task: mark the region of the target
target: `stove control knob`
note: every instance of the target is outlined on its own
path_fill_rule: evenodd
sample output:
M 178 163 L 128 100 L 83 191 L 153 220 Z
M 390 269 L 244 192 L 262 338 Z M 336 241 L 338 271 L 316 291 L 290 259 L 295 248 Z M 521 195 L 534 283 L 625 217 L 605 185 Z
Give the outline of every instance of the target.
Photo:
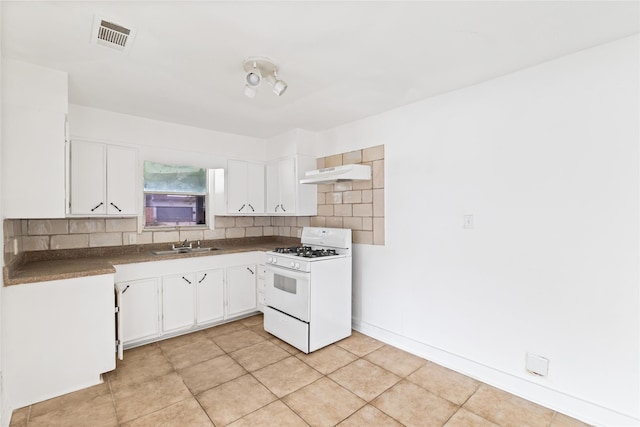
M 300 264 L 296 262 L 295 265 L 295 269 L 299 269 L 298 270 L 300 269 Z
M 295 268 L 295 263 L 292 261 L 290 264 L 291 269 L 292 268 Z
M 275 256 L 272 260 L 272 264 L 277 264 L 278 260 Z

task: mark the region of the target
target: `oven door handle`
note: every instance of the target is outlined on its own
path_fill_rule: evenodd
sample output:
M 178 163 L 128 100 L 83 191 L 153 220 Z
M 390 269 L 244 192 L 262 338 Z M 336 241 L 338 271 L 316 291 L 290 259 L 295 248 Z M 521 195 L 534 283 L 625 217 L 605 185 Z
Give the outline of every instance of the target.
M 271 273 L 295 279 L 308 280 L 310 273 L 308 272 L 303 272 L 292 270 L 286 268 L 273 266 L 267 264 L 266 269 L 267 274 Z

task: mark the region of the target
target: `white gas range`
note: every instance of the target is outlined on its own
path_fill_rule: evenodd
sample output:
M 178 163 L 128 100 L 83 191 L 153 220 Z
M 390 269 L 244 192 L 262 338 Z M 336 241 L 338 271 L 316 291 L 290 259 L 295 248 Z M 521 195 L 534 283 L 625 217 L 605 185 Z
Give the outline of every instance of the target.
M 309 353 L 351 335 L 351 298 L 352 286 L 351 229 L 305 227 L 302 232 L 300 247 L 278 248 L 266 254 L 266 274 L 264 326 L 265 330 L 304 352 Z

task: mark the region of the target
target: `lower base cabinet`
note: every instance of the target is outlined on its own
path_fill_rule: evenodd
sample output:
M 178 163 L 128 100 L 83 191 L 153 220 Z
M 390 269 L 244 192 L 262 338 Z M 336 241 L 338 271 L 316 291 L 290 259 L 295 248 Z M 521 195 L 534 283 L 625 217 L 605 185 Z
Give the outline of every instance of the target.
M 162 330 L 166 333 L 183 330 L 220 320 L 224 318 L 224 269 L 217 269 L 193 273 L 188 273 L 162 277 L 162 299 L 163 303 Z
M 168 276 L 162 277 L 162 332 L 168 333 L 190 328 L 195 324 L 195 310 L 194 303 L 195 295 L 194 274 L 180 274 L 178 275 Z
M 255 263 L 250 265 L 244 265 L 227 269 L 227 317 L 230 317 L 250 312 L 256 310 L 256 289 L 257 269 Z
M 162 274 L 157 277 L 119 282 L 116 286 L 119 319 L 118 323 L 119 351 L 158 340 L 166 336 L 171 336 L 199 329 L 230 319 L 257 311 L 256 291 L 257 277 L 257 264 L 243 264 L 220 268 L 185 272 L 177 274 Z
M 160 328 L 159 321 L 160 317 L 159 304 L 159 280 L 156 278 L 153 278 L 121 283 L 116 284 L 118 311 L 118 338 L 120 345 L 132 342 L 138 342 L 154 338 L 160 336 Z
M 203 325 L 224 319 L 224 269 L 217 269 L 196 273 L 196 282 L 196 325 Z
M 10 408 L 18 408 L 101 383 L 101 374 L 115 369 L 114 290 L 114 274 L 102 275 L 7 286 L 2 289 L 4 306 L 3 319 L 2 345 L 6 352 L 2 361 L 4 388 L 11 391 Z

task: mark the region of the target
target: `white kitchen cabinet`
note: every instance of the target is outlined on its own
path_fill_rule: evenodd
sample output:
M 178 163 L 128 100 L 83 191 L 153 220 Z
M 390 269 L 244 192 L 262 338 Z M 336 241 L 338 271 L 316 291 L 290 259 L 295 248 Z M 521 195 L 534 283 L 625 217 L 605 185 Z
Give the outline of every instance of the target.
M 265 187 L 264 165 L 262 164 L 243 161 L 229 160 L 227 166 L 227 185 L 226 189 L 227 193 L 227 214 L 240 214 L 244 215 L 261 214 L 265 212 Z
M 137 202 L 138 198 L 142 190 L 139 185 L 138 176 L 138 154 L 136 149 L 126 147 L 107 145 L 106 150 L 107 155 L 106 160 L 106 188 L 107 214 L 119 216 L 126 215 L 138 215 Z
M 224 319 L 224 269 L 216 269 L 214 270 L 209 270 L 196 273 L 196 325 L 202 325 Z
M 258 265 L 257 290 L 257 309 L 264 313 L 264 309 L 266 305 L 265 291 L 266 279 L 266 268 L 264 264 Z
M 7 350 L 3 356 L 3 387 L 11 392 L 11 406 L 18 408 L 101 383 L 101 374 L 115 369 L 114 286 L 114 274 L 102 275 L 7 286 L 3 288 L 3 322 L 2 345 Z
M 122 346 L 151 339 L 160 335 L 160 327 L 159 282 L 157 278 L 151 278 L 119 283 L 116 286 L 119 311 L 119 321 L 118 328 L 120 345 Z
M 167 333 L 192 328 L 195 323 L 195 274 L 177 274 L 179 275 L 166 276 L 162 278 L 162 329 L 163 333 Z
M 278 215 L 293 215 L 300 216 L 317 214 L 317 190 L 315 186 L 298 184 L 306 171 L 315 169 L 316 163 L 315 158 L 300 155 L 275 160 L 268 163 L 266 169 L 266 187 L 267 213 Z
M 133 148 L 116 146 L 99 143 L 83 141 L 72 141 L 70 152 L 70 215 L 107 215 L 126 216 L 137 215 L 137 198 L 139 187 L 137 177 L 137 150 Z
M 124 320 L 120 322 L 121 334 L 124 348 L 129 348 L 208 327 L 241 316 L 256 313 L 256 266 L 258 262 L 264 263 L 264 252 L 248 252 L 150 262 L 116 265 L 116 279 L 119 292 L 119 314 Z M 125 293 L 121 292 L 128 287 Z
M 226 316 L 227 318 L 254 311 L 256 310 L 256 285 L 257 271 L 256 264 L 238 266 L 227 268 L 227 281 L 226 285 L 227 297 L 227 308 Z
M 163 333 L 169 333 L 188 329 L 224 319 L 224 269 L 213 269 L 203 271 L 167 276 L 162 277 L 163 290 L 162 297 L 163 317 L 162 326 Z
M 1 166 L 3 194 L 3 210 L 5 218 L 64 218 L 66 213 L 65 204 L 66 197 L 65 172 L 65 140 L 67 136 L 68 88 L 68 76 L 66 72 L 50 69 L 11 59 L 2 59 L 2 162 Z

